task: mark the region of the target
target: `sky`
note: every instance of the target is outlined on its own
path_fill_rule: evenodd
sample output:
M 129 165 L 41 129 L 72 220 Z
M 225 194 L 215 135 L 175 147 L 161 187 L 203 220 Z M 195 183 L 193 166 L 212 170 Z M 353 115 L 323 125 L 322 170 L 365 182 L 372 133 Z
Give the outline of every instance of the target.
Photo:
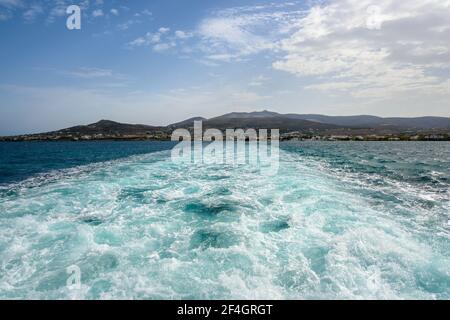
M 44 132 L 105 119 L 123 122 L 153 125 L 165 125 L 195 116 L 211 117 L 235 111 L 269 110 L 284 113 L 307 113 L 337 115 L 369 114 L 383 116 L 450 116 L 450 0 L 306 0 L 302 1 L 228 0 L 82 0 L 0 0 L 0 135 Z M 81 7 L 81 30 L 68 30 L 66 8 L 73 4 Z

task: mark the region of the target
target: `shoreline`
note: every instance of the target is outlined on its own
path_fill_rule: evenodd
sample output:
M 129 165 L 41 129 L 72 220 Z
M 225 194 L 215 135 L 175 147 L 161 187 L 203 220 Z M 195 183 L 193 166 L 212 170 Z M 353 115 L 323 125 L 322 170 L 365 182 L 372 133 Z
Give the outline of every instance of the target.
M 50 142 L 70 142 L 74 143 L 85 142 L 174 142 L 174 143 L 179 141 L 173 141 L 169 139 L 144 139 L 122 138 L 100 139 L 80 139 L 76 140 L 72 139 L 0 139 L 0 143 L 16 143 L 27 142 L 31 143 Z M 338 139 L 334 140 L 328 139 L 305 139 L 301 140 L 287 139 L 280 139 L 280 142 L 288 143 L 305 142 L 450 142 L 450 137 L 445 139 L 377 139 Z

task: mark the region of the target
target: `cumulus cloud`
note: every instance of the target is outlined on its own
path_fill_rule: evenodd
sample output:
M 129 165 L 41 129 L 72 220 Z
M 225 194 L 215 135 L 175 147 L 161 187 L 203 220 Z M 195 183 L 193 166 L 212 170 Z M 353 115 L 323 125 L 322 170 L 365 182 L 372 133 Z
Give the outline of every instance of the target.
M 450 70 L 450 0 L 411 0 L 407 1 L 387 0 L 331 0 L 329 1 L 311 1 L 312 5 L 308 8 L 298 8 L 295 3 L 285 3 L 231 8 L 215 12 L 200 22 L 195 34 L 198 43 L 197 48 L 207 60 L 225 62 L 240 61 L 254 55 L 268 52 L 274 57 L 272 67 L 276 70 L 283 71 L 307 79 L 306 89 L 315 90 L 344 92 L 360 98 L 384 98 L 390 95 L 409 93 L 449 93 L 447 83 Z
M 165 27 L 161 27 L 155 32 L 148 32 L 143 36 L 136 39 L 128 43 L 128 48 L 132 48 L 144 46 L 152 46 L 154 52 L 160 52 L 165 51 L 171 48 L 176 46 L 176 42 L 174 41 L 175 37 L 173 36 L 168 36 L 169 32 L 170 32 L 170 28 Z
M 183 31 L 182 30 L 179 30 L 175 31 L 175 36 L 180 39 L 187 39 L 192 37 L 193 35 L 192 33 Z
M 165 34 L 169 32 L 170 30 L 171 29 L 166 27 L 162 27 L 160 28 L 159 28 L 158 32 L 161 34 Z
M 310 89 L 348 91 L 358 97 L 385 97 L 391 94 L 422 91 L 427 92 L 444 92 L 446 87 L 441 85 L 447 78 L 434 72 L 436 68 L 445 70 L 450 67 L 450 0 L 414 0 L 406 1 L 380 0 L 376 1 L 366 0 L 340 0 L 311 8 L 306 16 L 298 20 L 295 33 L 280 41 L 280 48 L 285 54 L 283 58 L 273 62 L 273 68 L 304 77 L 313 77 L 317 83 L 309 86 Z

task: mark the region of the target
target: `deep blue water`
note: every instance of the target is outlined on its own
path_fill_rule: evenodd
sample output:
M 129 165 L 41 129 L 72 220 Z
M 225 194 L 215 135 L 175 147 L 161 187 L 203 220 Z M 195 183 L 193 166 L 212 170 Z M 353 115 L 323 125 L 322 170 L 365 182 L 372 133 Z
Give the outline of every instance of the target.
M 99 141 L 94 141 L 90 142 L 34 142 L 0 143 L 0 184 L 23 180 L 33 175 L 50 171 L 78 166 L 96 162 L 108 161 L 133 155 L 153 152 L 167 150 L 173 147 L 175 143 L 169 142 L 152 142 L 138 141 L 134 142 L 108 141 L 103 142 Z
M 101 142 L 71 143 L 0 143 L 0 298 L 66 299 L 70 298 L 95 299 L 450 299 L 450 142 L 306 142 L 281 144 L 279 171 L 275 176 L 262 175 L 255 167 L 247 165 L 199 164 L 173 163 L 170 157 L 171 142 Z M 66 268 L 74 265 L 81 270 L 81 287 L 76 290 L 68 288 Z

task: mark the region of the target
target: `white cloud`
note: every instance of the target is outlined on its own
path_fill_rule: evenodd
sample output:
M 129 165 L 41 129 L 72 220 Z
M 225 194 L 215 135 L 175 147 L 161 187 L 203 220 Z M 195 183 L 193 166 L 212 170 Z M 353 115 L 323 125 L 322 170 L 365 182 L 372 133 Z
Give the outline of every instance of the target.
M 67 5 L 64 0 L 59 0 L 55 2 L 50 11 L 49 15 L 47 19 L 47 23 L 53 23 L 56 19 L 56 18 L 65 16 L 66 14 Z
M 296 9 L 296 3 L 286 3 L 272 3 L 267 5 L 236 7 L 215 12 L 209 17 L 201 21 L 196 31 L 196 35 L 201 39 L 200 49 L 208 58 L 217 59 L 217 57 L 227 57 L 230 59 L 221 59 L 224 61 L 236 61 L 241 60 L 245 57 L 264 52 L 277 52 L 279 48 L 279 39 L 288 32 L 299 18 L 305 14 L 304 10 Z
M 161 34 L 165 34 L 169 32 L 170 30 L 171 29 L 166 27 L 162 27 L 160 28 L 159 28 L 158 32 Z
M 240 61 L 240 55 L 238 54 L 220 53 L 222 54 L 211 54 L 206 56 L 206 58 L 214 61 L 227 62 L 236 61 Z
M 65 16 L 67 7 L 71 4 L 69 0 L 50 0 L 42 1 L 36 0 L 32 1 L 18 0 L 0 0 L 0 20 L 7 20 L 16 15 L 21 15 L 27 23 L 33 22 L 40 15 L 47 14 L 46 23 L 53 23 L 56 19 L 56 18 Z M 89 0 L 83 0 L 78 3 L 82 10 L 86 10 L 89 6 Z
M 75 77 L 76 77 L 88 79 L 97 78 L 113 77 L 114 75 L 113 71 L 109 69 L 94 68 L 90 68 L 84 67 L 73 71 L 67 72 L 64 73 Z
M 38 15 L 43 14 L 44 10 L 42 6 L 38 4 L 32 4 L 23 14 L 23 16 L 26 22 L 33 22 L 36 18 Z
M 104 14 L 102 9 L 96 9 L 98 10 L 94 10 L 92 13 L 92 16 L 95 17 L 100 17 L 104 15 Z
M 204 61 L 209 60 L 223 62 L 241 61 L 252 55 L 264 52 L 272 52 L 277 50 L 279 45 L 278 39 L 282 33 L 286 33 L 292 24 L 294 18 L 304 14 L 304 11 L 292 10 L 286 10 L 294 4 L 290 3 L 273 4 L 262 6 L 232 8 L 213 12 L 210 16 L 200 21 L 195 30 L 177 30 L 169 37 L 170 28 L 162 28 L 157 32 L 161 35 L 165 34 L 172 43 L 171 47 L 179 47 L 178 54 L 191 56 L 196 60 Z M 149 36 L 136 39 L 130 44 L 145 45 L 150 43 L 142 41 Z M 157 46 L 163 48 L 168 46 Z
M 3 7 L 12 8 L 19 7 L 23 6 L 23 2 L 20 0 L 0 0 L 0 6 L 5 6 Z
M 131 47 L 138 47 L 143 46 L 147 44 L 147 42 L 146 38 L 142 37 L 140 37 L 128 43 L 128 46 Z
M 50 0 L 47 2 L 47 6 L 45 11 L 49 12 L 46 22 L 50 24 L 55 22 L 58 18 L 65 17 L 66 15 L 66 10 L 68 6 L 72 4 L 72 2 L 68 0 L 54 0 L 50 1 Z M 77 3 L 80 7 L 82 12 L 87 11 L 90 5 L 90 4 L 89 0 L 84 0 Z
M 160 52 L 165 51 L 171 48 L 176 46 L 177 45 L 173 42 L 168 42 L 166 43 L 159 43 L 153 46 L 153 50 L 157 52 Z
M 306 87 L 310 89 L 348 91 L 355 97 L 368 98 L 384 98 L 397 94 L 404 94 L 408 92 L 442 92 L 444 88 L 440 85 L 448 78 L 448 69 L 445 76 L 433 75 L 434 68 L 450 68 L 450 33 L 446 28 L 450 23 L 450 0 L 415 0 L 403 1 L 381 0 L 377 1 L 365 0 L 341 0 L 331 2 L 325 5 L 313 7 L 305 17 L 298 20 L 296 33 L 281 41 L 281 49 L 286 55 L 272 64 L 274 68 L 304 77 L 314 77 L 319 83 Z M 378 21 L 380 28 L 367 28 Z M 379 12 L 368 9 L 375 5 L 379 7 Z
M 116 9 L 114 8 L 110 10 L 110 13 L 116 16 L 120 15 L 119 14 L 119 11 Z
M 271 78 L 279 78 L 286 81 L 280 83 L 300 96 L 307 95 L 322 103 L 325 96 L 344 96 L 343 102 L 358 106 L 363 102 L 384 99 L 426 96 L 432 105 L 437 99 L 444 100 L 450 96 L 450 0 L 311 0 L 301 3 L 276 3 L 260 6 L 237 7 L 211 12 L 192 29 L 171 29 L 167 26 L 155 29 L 129 42 L 128 47 L 145 47 L 157 52 L 170 52 L 214 68 L 228 62 L 258 60 L 258 67 L 263 61 L 271 70 L 257 70 L 256 74 L 272 72 Z M 5 20 L 18 13 L 31 22 L 40 12 L 30 2 L 14 0 L 0 0 L 0 20 Z M 49 0 L 42 3 L 43 11 L 48 13 L 48 21 L 52 22 L 57 17 L 64 18 L 68 0 Z M 126 30 L 133 24 L 150 20 L 151 11 L 138 11 L 129 11 L 131 20 L 124 19 L 117 29 Z M 115 15 L 114 10 L 120 9 L 121 16 L 126 16 L 128 8 L 117 5 L 115 9 L 100 7 L 100 2 L 89 1 L 93 7 L 84 14 L 99 16 L 106 14 Z M 72 72 L 72 76 L 83 78 L 105 78 L 113 76 L 108 70 L 97 69 L 81 69 Z M 229 94 L 235 98 L 244 88 L 259 89 L 267 81 L 250 75 L 240 89 Z M 88 8 L 88 1 L 80 1 L 84 8 Z M 313 4 L 306 8 L 304 3 Z M 132 16 L 137 12 L 140 18 Z M 251 94 L 241 94 L 248 98 Z M 432 95 L 440 95 L 435 100 Z
M 147 9 L 146 9 L 141 12 L 136 13 L 135 16 L 139 17 L 140 16 L 151 16 L 153 15 L 152 12 Z
M 268 52 L 275 57 L 272 65 L 274 69 L 287 72 L 299 76 L 309 83 L 303 87 L 312 90 L 333 91 L 344 92 L 355 97 L 386 98 L 395 95 L 404 95 L 411 91 L 416 94 L 433 92 L 450 94 L 443 82 L 448 81 L 450 70 L 450 0 L 413 0 L 405 1 L 383 0 L 332 0 L 311 2 L 312 6 L 306 9 L 297 9 L 294 3 L 290 4 L 286 3 L 232 8 L 216 12 L 209 17 L 201 21 L 194 35 L 198 41 L 195 48 L 203 54 L 205 58 L 217 62 L 232 62 L 246 60 L 252 55 Z M 255 86 L 259 81 L 252 81 Z
M 169 39 L 166 43 L 161 43 L 166 35 L 170 32 L 170 28 L 162 27 L 158 29 L 158 31 L 153 33 L 151 32 L 146 33 L 145 36 L 136 39 L 128 43 L 128 47 L 134 48 L 132 47 L 148 46 L 152 45 L 155 52 L 156 51 L 164 51 L 172 47 L 176 46 L 176 44 L 173 40 Z
M 192 37 L 193 35 L 192 33 L 179 30 L 178 30 L 176 31 L 175 32 L 175 36 L 180 39 L 187 39 Z
M 212 53 L 212 56 L 219 55 L 235 56 L 238 57 L 257 53 L 263 50 L 274 49 L 273 42 L 266 39 L 247 30 L 253 23 L 249 17 L 238 16 L 231 17 L 216 17 L 207 19 L 202 22 L 199 27 L 198 32 L 201 38 L 205 41 L 204 48 Z
M 127 44 L 131 47 L 147 46 L 153 44 L 155 44 L 161 41 L 161 34 L 159 33 L 147 33 L 145 36 L 137 38 L 129 43 Z

